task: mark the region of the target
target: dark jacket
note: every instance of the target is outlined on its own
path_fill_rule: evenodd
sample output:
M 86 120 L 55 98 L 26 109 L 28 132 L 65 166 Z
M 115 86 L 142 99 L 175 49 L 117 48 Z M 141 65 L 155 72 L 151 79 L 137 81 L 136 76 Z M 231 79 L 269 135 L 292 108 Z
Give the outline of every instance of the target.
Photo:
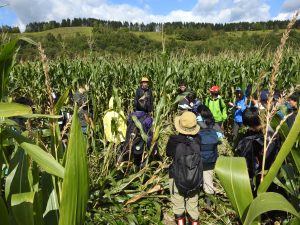
M 179 143 L 188 143 L 192 141 L 192 139 L 199 141 L 199 151 L 200 149 L 200 144 L 199 137 L 197 136 L 188 136 L 180 134 L 178 135 L 174 135 L 170 136 L 170 137 L 167 144 L 166 151 L 166 155 L 171 158 L 174 159 L 176 152 L 176 148 Z M 173 171 L 172 169 L 173 163 L 170 165 L 169 172 L 169 176 L 170 178 L 174 178 Z
M 287 113 L 289 114 L 292 113 L 287 119 L 286 122 L 289 128 L 291 129 L 295 121 L 297 114 L 298 111 L 297 108 L 292 108 L 290 109 L 289 109 Z
M 153 100 L 152 91 L 149 87 L 147 90 L 145 90 L 140 87 L 136 90 L 136 92 L 134 102 L 134 111 L 139 111 L 152 112 L 153 110 Z
M 86 116 L 88 116 L 88 100 L 87 93 L 81 93 L 77 91 L 74 95 L 73 98 L 74 103 L 78 103 L 77 104 L 80 109 L 78 112 L 79 120 L 81 127 L 87 127 L 87 125 L 88 125 L 86 120 Z

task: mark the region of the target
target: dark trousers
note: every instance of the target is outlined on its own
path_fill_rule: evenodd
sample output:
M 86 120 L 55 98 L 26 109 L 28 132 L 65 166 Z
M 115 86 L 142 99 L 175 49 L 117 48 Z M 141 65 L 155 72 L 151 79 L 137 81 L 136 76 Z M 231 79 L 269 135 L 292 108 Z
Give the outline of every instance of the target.
M 239 130 L 242 126 L 244 124 L 240 123 L 234 122 L 233 127 L 233 140 L 235 140 L 237 138 Z

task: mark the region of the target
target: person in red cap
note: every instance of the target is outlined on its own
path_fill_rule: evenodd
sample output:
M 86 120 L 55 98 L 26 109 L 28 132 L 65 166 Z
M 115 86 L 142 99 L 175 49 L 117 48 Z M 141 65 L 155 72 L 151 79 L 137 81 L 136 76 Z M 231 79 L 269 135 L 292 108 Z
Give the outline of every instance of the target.
M 213 86 L 209 89 L 210 93 L 210 97 L 208 97 L 205 101 L 205 105 L 209 108 L 213 115 L 216 123 L 220 125 L 222 128 L 223 123 L 227 118 L 227 111 L 226 106 L 224 102 L 219 93 L 220 93 L 220 89 L 221 90 L 219 86 Z

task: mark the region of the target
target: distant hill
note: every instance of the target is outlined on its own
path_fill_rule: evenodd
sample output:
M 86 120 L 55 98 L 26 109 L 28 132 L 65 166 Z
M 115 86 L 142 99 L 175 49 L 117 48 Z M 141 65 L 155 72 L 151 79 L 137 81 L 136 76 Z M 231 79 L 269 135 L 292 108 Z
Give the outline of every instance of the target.
M 17 34 L 10 34 L 14 36 L 17 35 L 29 37 L 36 41 L 41 42 L 45 49 L 47 54 L 50 58 L 59 56 L 63 54 L 73 56 L 91 51 L 96 52 L 106 52 L 126 54 L 138 54 L 144 51 L 151 52 L 160 52 L 162 48 L 162 37 L 161 32 L 150 32 L 128 31 L 128 29 L 111 29 L 103 27 L 96 28 L 80 26 L 82 27 L 61 27 L 39 32 L 28 32 Z M 247 51 L 255 49 L 267 47 L 269 49 L 275 49 L 278 45 L 284 29 L 270 30 L 246 31 L 232 31 L 228 32 L 220 31 L 214 31 L 207 29 L 186 29 L 172 32 L 171 34 L 165 34 L 166 50 L 172 52 L 184 50 L 189 51 L 193 54 L 208 52 L 212 54 L 217 54 L 223 51 Z M 292 31 L 289 40 L 288 45 L 295 48 L 300 48 L 300 28 Z M 21 51 L 21 58 L 31 58 L 37 55 L 35 49 L 26 44 Z

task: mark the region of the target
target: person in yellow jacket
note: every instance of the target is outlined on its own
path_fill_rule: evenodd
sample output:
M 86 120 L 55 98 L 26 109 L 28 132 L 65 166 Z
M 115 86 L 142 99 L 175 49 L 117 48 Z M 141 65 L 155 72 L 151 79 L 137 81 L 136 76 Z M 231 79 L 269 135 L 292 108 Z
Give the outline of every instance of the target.
M 107 110 L 104 116 L 103 120 L 105 137 L 108 142 L 116 143 L 117 144 L 125 141 L 126 130 L 127 128 L 125 116 L 123 111 L 121 110 L 117 111 L 116 113 L 116 108 L 114 104 L 114 99 L 115 98 L 111 97 L 109 103 L 109 110 Z

